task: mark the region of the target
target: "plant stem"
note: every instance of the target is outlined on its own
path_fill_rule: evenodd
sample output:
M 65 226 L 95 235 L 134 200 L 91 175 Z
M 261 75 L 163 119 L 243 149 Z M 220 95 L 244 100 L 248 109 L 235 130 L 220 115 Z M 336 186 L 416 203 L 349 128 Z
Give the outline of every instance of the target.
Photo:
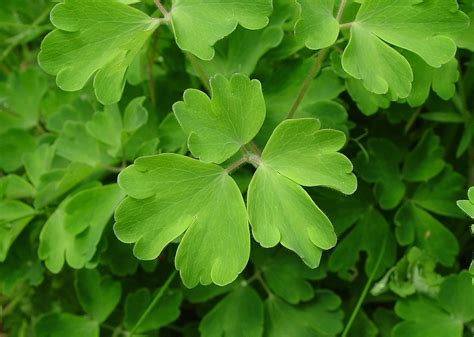
M 320 72 L 321 66 L 327 55 L 329 51 L 329 48 L 321 49 L 319 53 L 315 59 L 306 77 L 296 98 L 287 115 L 287 119 L 291 119 L 294 115 L 303 99 L 309 88 L 314 77 Z
M 164 293 L 168 288 L 170 284 L 176 275 L 178 271 L 174 270 L 157 293 L 152 301 L 148 306 L 137 322 L 131 330 L 129 334 L 130 337 L 132 337 L 135 332 L 140 326 L 147 317 L 154 307 L 159 300 L 160 300 Z
M 170 16 L 169 12 L 166 9 L 162 4 L 160 0 L 154 0 L 154 2 L 157 7 L 164 17 L 166 19 L 168 19 Z
M 347 0 L 341 0 L 337 15 L 336 14 L 336 19 L 339 23 L 341 19 L 346 5 L 347 4 Z
M 422 107 L 420 106 L 411 116 L 406 125 L 403 132 L 408 133 L 411 128 L 417 119 L 421 111 Z
M 228 173 L 226 174 L 230 174 L 233 172 L 248 161 L 248 158 L 245 154 L 243 157 L 229 165 L 229 166 L 225 168 L 225 171 Z
M 372 282 L 375 277 L 376 273 L 378 270 L 381 262 L 383 258 L 387 242 L 387 236 L 385 236 L 382 245 L 380 252 L 373 270 L 372 271 L 357 302 L 355 307 L 345 327 L 341 337 L 346 337 L 356 317 L 371 286 Z
M 190 61 L 193 67 L 201 81 L 204 86 L 209 93 L 211 90 L 210 85 L 210 81 L 209 77 L 202 66 L 193 54 L 186 52 L 186 55 Z

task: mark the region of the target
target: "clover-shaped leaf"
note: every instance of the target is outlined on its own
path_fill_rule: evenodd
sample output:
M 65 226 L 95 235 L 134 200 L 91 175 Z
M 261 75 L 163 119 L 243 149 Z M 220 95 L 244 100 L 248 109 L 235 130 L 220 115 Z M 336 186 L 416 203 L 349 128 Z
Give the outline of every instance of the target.
M 228 1 L 202 0 L 175 0 L 170 15 L 173 28 L 177 43 L 180 48 L 190 52 L 204 60 L 211 60 L 215 52 L 212 46 L 219 40 L 223 38 L 235 30 L 238 24 L 247 29 L 254 30 L 264 28 L 269 22 L 268 18 L 272 11 L 272 0 L 250 0 Z
M 319 121 L 312 119 L 285 120 L 275 129 L 262 154 L 261 163 L 250 184 L 248 194 L 248 209 L 254 237 L 263 247 L 272 247 L 279 243 L 296 252 L 312 269 L 318 265 L 323 250 L 332 248 L 336 243 L 336 237 L 331 222 L 299 184 L 306 186 L 326 186 L 347 194 L 355 192 L 357 183 L 352 171 L 352 164 L 345 156 L 337 152 L 345 144 L 345 136 L 343 132 L 332 130 L 321 130 Z
M 100 102 L 104 104 L 112 104 L 120 100 L 125 83 L 127 69 L 148 38 L 159 25 L 159 20 L 153 19 L 140 11 L 116 0 L 67 0 L 55 6 L 51 13 L 51 20 L 56 29 L 45 37 L 38 59 L 41 66 L 47 73 L 57 76 L 56 82 L 60 88 L 67 91 L 74 91 L 82 89 L 90 78 L 94 76 L 94 84 L 96 95 Z
M 250 252 L 250 245 L 247 215 L 242 196 L 234 180 L 228 176 L 225 170 L 214 164 L 208 164 L 186 157 L 173 154 L 163 154 L 155 156 L 139 158 L 119 175 L 119 184 L 129 195 L 116 211 L 115 233 L 122 242 L 135 243 L 134 252 L 138 258 L 148 260 L 154 259 L 159 255 L 166 245 L 184 234 L 176 255 L 176 267 L 180 271 L 184 284 L 189 287 L 194 287 L 199 283 L 206 284 L 215 283 L 223 286 L 233 281 L 246 265 Z
M 212 99 L 199 90 L 189 89 L 184 93 L 184 102 L 179 102 L 173 105 L 174 112 L 183 129 L 189 135 L 188 144 L 189 148 L 193 155 L 205 162 L 221 163 L 233 155 L 244 145 L 253 139 L 262 126 L 265 116 L 265 104 L 260 83 L 256 80 L 250 81 L 245 75 L 235 74 L 228 80 L 223 75 L 218 75 L 211 79 Z

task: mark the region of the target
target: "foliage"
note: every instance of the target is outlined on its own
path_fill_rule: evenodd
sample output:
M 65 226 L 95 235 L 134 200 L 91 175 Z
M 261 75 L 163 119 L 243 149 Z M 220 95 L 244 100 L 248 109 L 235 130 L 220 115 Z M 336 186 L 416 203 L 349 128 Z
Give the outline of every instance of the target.
M 474 92 L 474 6 L 465 0 L 171 0 L 70 0 L 50 1 L 2 0 L 0 16 L 0 335 L 43 337 L 156 336 L 253 337 L 365 337 L 466 337 L 474 330 L 474 265 L 471 259 L 470 225 L 474 216 L 474 106 L 471 97 Z

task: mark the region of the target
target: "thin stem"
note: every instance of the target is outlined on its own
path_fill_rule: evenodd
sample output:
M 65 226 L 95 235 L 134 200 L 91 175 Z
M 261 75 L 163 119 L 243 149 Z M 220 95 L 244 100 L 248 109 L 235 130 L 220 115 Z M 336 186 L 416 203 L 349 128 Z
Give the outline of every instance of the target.
M 186 52 L 186 55 L 190 61 L 194 69 L 207 91 L 209 92 L 211 91 L 210 86 L 210 81 L 209 77 L 202 66 L 193 54 Z
M 337 15 L 336 14 L 336 19 L 339 23 L 341 19 L 346 5 L 347 4 L 347 0 L 341 0 Z
M 152 49 L 151 52 L 148 62 L 148 69 L 149 84 L 150 96 L 152 103 L 155 108 L 156 104 L 155 83 L 155 82 L 153 74 L 153 68 L 154 62 L 156 55 L 158 40 L 158 31 L 155 31 L 153 35 Z
M 417 119 L 421 111 L 422 107 L 419 107 L 412 115 L 408 121 L 404 129 L 404 132 L 407 133 L 408 133 L 411 128 Z
M 385 250 L 387 241 L 387 236 L 385 236 L 383 241 L 382 246 L 375 265 L 364 287 L 364 288 L 348 321 L 341 336 L 342 337 L 346 337 L 361 307 L 375 277 L 376 273 L 378 270 L 381 262 L 384 255 Z
M 347 29 L 352 27 L 353 23 L 354 22 L 347 22 L 349 23 L 344 23 L 339 25 L 339 28 L 342 29 Z
M 2 313 L 3 318 L 4 317 L 10 314 L 16 307 L 21 301 L 26 294 L 27 294 L 29 289 L 28 288 L 24 288 L 24 290 L 19 293 L 5 308 Z
M 129 334 L 130 337 L 132 337 L 135 332 L 140 326 L 150 313 L 155 306 L 158 301 L 160 300 L 164 293 L 167 289 L 174 278 L 176 276 L 177 272 L 178 271 L 174 270 L 157 293 L 152 301 L 148 306 L 137 322 L 131 330 Z
M 247 162 L 248 158 L 247 156 L 243 156 L 243 157 L 229 165 L 229 166 L 225 168 L 225 171 L 228 173 L 226 174 L 230 174 L 233 172 L 241 166 Z
M 319 53 L 315 59 L 306 77 L 296 98 L 287 115 L 288 120 L 289 119 L 293 118 L 294 115 L 303 99 L 309 88 L 311 84 L 313 79 L 319 72 L 321 68 L 323 62 L 328 54 L 329 48 L 321 49 Z
M 154 2 L 157 7 L 164 17 L 164 18 L 168 19 L 170 16 L 169 12 L 166 9 L 162 4 L 160 0 L 154 0 Z
M 256 280 L 260 283 L 262 287 L 265 291 L 267 293 L 268 297 L 273 297 L 274 295 L 270 289 L 269 289 L 260 272 L 259 272 L 255 274 Z

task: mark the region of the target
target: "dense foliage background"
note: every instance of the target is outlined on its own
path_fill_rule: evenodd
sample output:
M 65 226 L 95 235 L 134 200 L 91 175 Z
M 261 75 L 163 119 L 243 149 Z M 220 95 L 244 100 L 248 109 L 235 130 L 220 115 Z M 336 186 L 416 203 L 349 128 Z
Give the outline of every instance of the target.
M 44 0 L 1 0 L 0 13 L 0 336 L 75 337 L 108 336 L 245 336 L 462 337 L 474 334 L 474 296 L 470 226 L 474 211 L 474 171 L 474 31 L 468 20 L 474 18 L 474 2 L 467 0 L 350 0 L 245 0 L 235 1 L 67 0 L 61 4 Z M 225 177 L 218 186 L 209 177 L 215 175 Z

